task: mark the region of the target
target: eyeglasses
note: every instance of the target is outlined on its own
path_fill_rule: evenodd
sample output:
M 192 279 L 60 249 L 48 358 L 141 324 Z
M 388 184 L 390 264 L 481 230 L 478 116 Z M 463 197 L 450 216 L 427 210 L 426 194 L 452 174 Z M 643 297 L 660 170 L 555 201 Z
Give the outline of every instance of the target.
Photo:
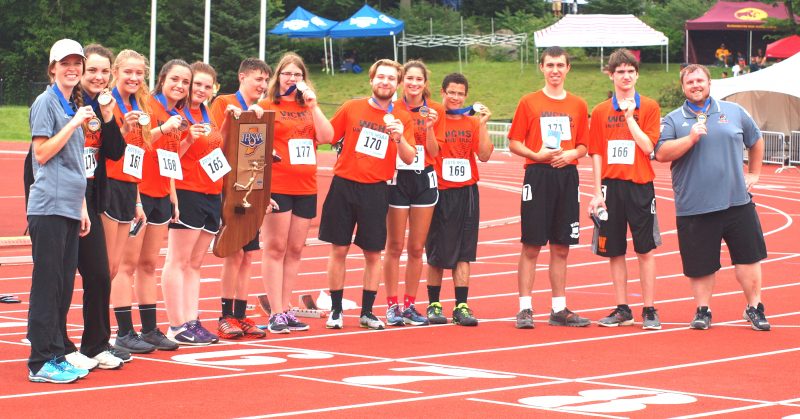
M 462 92 L 449 91 L 445 91 L 445 95 L 447 96 L 456 97 L 465 97 L 466 95 L 466 93 Z
M 284 72 L 280 72 L 282 73 L 278 73 L 282 76 L 289 78 L 293 77 L 302 79 L 304 75 L 302 73 Z

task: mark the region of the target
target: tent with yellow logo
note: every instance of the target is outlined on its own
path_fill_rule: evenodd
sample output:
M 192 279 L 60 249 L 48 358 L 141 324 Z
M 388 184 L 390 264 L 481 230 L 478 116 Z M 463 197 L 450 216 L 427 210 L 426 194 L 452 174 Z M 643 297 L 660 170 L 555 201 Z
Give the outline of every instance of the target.
M 776 27 L 766 25 L 764 21 L 767 17 L 779 19 L 788 19 L 788 14 L 783 3 L 767 4 L 753 1 L 737 2 L 719 1 L 702 16 L 696 19 L 686 21 L 685 26 L 686 35 L 685 56 L 685 62 L 690 63 L 713 64 L 715 60 L 715 51 L 723 42 L 732 54 L 732 61 L 736 58 L 737 52 L 741 52 L 748 63 L 751 56 L 756 55 L 758 49 L 765 50 L 767 42 L 763 41 L 763 36 L 774 31 Z

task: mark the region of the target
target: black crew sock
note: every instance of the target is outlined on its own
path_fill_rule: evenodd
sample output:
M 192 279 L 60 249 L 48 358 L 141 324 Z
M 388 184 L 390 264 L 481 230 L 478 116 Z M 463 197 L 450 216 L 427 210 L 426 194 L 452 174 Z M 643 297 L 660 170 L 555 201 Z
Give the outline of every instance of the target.
M 457 306 L 462 303 L 467 303 L 468 293 L 469 289 L 468 286 L 464 287 L 457 287 L 459 286 L 455 287 L 455 292 L 456 306 Z
M 114 307 L 114 314 L 117 321 L 118 329 L 117 335 L 121 337 L 122 336 L 126 336 L 129 332 L 133 331 L 133 327 L 131 314 L 132 306 L 127 306 L 123 307 Z
M 234 299 L 233 304 L 233 316 L 238 319 L 244 319 L 245 317 L 247 302 L 247 300 Z
M 427 288 L 429 303 L 438 302 L 439 302 L 440 297 L 441 285 L 436 286 L 430 285 L 428 285 Z
M 140 304 L 139 307 L 140 316 L 142 323 L 142 334 L 153 330 L 157 328 L 156 315 L 156 304 Z
M 372 312 L 373 307 L 375 299 L 376 299 L 377 291 L 373 291 L 364 289 L 362 292 L 362 302 L 361 317 Z
M 233 307 L 234 301 L 233 299 L 225 298 L 221 298 L 222 312 L 222 317 L 231 316 L 233 316 Z
M 332 302 L 332 311 L 336 311 L 341 312 L 342 310 L 343 288 L 339 290 L 330 290 L 330 294 Z

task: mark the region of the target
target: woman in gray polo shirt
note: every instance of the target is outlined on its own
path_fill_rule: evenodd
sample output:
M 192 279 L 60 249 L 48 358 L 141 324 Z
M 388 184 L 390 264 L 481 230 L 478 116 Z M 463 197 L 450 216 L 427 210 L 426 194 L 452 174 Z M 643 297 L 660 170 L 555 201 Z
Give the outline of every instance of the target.
M 91 106 L 83 106 L 82 92 L 79 84 L 84 70 L 85 58 L 81 45 L 73 40 L 61 39 L 51 47 L 48 74 L 53 84 L 37 97 L 30 110 L 34 182 L 30 188 L 27 211 L 32 247 L 33 265 L 27 337 L 31 343 L 31 352 L 28 363 L 30 382 L 69 383 L 88 374 L 88 370 L 77 368 L 65 361 L 64 354 L 64 340 L 59 326 L 64 323 L 72 297 L 75 273 L 77 265 L 79 236 L 88 234 L 90 227 L 84 196 L 86 184 L 83 156 L 84 135 L 82 125 L 95 116 Z

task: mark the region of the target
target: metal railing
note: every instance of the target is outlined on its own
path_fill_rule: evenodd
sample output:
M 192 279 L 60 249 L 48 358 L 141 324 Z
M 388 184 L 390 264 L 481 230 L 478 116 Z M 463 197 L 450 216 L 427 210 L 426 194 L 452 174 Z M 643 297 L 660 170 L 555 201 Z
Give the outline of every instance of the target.
M 800 131 L 792 131 L 790 137 L 788 151 L 788 166 L 800 166 Z
M 495 150 L 500 151 L 508 151 L 508 141 L 507 136 L 510 129 L 511 123 L 505 122 L 487 122 L 487 129 L 491 140 L 494 146 Z

